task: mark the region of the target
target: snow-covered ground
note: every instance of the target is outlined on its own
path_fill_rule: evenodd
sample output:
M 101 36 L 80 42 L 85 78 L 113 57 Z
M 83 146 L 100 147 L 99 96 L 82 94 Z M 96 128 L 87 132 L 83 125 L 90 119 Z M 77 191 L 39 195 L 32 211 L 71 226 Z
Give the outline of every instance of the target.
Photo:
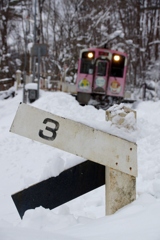
M 124 133 L 124 137 L 132 137 L 136 140 L 138 147 L 138 167 L 137 190 L 137 200 L 110 216 L 105 216 L 105 200 L 104 195 L 105 191 L 104 186 L 98 189 L 80 197 L 53 210 L 45 209 L 41 207 L 26 212 L 22 221 L 11 198 L 11 195 L 33 184 L 52 176 L 56 176 L 62 171 L 80 162 L 84 161 L 84 159 L 62 151 L 19 136 L 9 132 L 10 128 L 20 102 L 22 101 L 22 92 L 20 89 L 17 95 L 13 98 L 5 100 L 0 100 L 0 202 L 0 240 L 61 240 L 107 240 L 160 240 L 160 119 L 160 101 L 154 102 L 149 101 L 139 103 L 136 108 L 137 114 L 137 125 L 133 132 Z M 72 96 L 61 92 L 42 92 L 40 99 L 32 104 L 34 106 L 52 113 L 79 121 L 99 129 L 104 129 L 106 125 L 105 116 L 105 111 L 96 109 L 91 106 L 81 107 Z

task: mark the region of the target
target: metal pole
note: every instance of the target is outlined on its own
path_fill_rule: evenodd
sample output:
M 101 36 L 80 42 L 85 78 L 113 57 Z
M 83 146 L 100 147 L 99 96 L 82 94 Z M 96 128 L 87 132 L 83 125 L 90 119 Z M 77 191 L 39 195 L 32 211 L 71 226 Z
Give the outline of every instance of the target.
M 26 82 L 26 70 L 27 56 L 27 35 L 25 32 L 25 53 L 24 64 L 24 68 L 23 83 L 23 103 L 26 103 L 26 99 L 27 101 L 26 96 L 26 92 L 25 88 Z
M 36 18 L 37 10 L 36 12 L 37 3 L 36 5 L 37 1 L 38 0 L 34 0 L 34 45 L 36 42 Z M 33 82 L 35 79 L 35 67 L 36 59 L 33 55 Z
M 41 50 L 39 46 L 38 48 L 38 78 L 37 91 L 37 100 L 39 98 L 39 94 L 40 82 L 40 61 L 41 57 L 40 50 Z
M 36 43 L 36 13 L 37 15 L 36 10 L 37 4 L 36 6 L 37 0 L 33 0 L 35 1 L 34 4 L 35 2 L 34 7 L 35 12 L 34 15 L 34 43 Z

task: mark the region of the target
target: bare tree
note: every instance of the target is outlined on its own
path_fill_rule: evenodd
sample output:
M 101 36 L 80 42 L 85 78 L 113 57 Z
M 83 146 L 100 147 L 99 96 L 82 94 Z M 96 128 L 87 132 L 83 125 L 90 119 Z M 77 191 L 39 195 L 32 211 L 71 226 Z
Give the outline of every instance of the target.
M 0 3 L 0 38 L 1 42 L 0 59 L 0 77 L 6 77 L 10 76 L 11 77 L 10 67 L 11 59 L 11 55 L 9 49 L 8 39 L 10 34 L 16 27 L 15 23 L 14 22 L 15 19 L 21 18 L 21 14 L 17 8 L 16 7 L 16 6 L 21 5 L 21 0 L 17 0 L 13 1 L 9 0 L 1 0 Z

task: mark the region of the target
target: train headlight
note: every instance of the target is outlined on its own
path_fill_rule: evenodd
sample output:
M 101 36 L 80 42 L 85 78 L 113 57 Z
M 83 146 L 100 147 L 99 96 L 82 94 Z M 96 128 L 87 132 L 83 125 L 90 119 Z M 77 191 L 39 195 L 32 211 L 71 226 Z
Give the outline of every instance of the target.
M 88 58 L 93 58 L 93 53 L 91 52 L 88 53 Z
M 118 55 L 114 55 L 114 59 L 113 57 L 114 61 L 119 61 L 120 60 L 120 56 Z

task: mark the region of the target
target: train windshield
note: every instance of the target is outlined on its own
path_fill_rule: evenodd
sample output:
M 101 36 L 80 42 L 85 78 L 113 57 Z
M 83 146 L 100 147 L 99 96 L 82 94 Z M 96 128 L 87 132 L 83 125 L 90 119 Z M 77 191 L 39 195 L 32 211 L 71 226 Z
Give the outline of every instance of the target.
M 83 59 L 82 58 L 81 63 L 80 73 L 89 74 L 93 74 L 93 69 L 94 67 L 93 60 L 87 59 Z
M 119 77 L 123 77 L 124 70 L 125 64 L 125 57 L 121 55 L 114 54 L 112 58 L 111 67 L 110 76 Z
M 107 63 L 106 61 L 98 61 L 97 72 L 97 76 L 105 76 L 106 75 L 106 71 Z
M 93 74 L 94 63 L 95 53 L 94 51 L 84 51 L 83 53 L 82 51 L 81 65 L 80 69 L 80 73 L 89 74 Z

